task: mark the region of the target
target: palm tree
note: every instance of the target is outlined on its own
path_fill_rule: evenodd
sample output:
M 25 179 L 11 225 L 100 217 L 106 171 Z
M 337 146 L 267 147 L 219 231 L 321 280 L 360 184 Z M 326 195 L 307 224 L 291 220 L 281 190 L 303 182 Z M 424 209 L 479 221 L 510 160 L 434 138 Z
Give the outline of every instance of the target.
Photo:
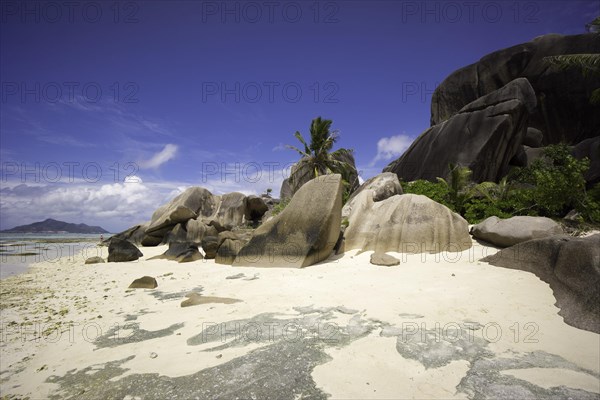
M 450 163 L 449 165 L 450 173 L 448 180 L 440 177 L 437 178 L 438 182 L 442 183 L 447 189 L 450 203 L 454 206 L 455 211 L 461 214 L 464 214 L 464 205 L 466 201 L 471 195 L 470 188 L 472 171 L 467 167 Z
M 332 120 L 322 119 L 320 116 L 312 120 L 310 127 L 310 145 L 298 130 L 294 135 L 302 145 L 303 149 L 289 145 L 285 146 L 299 153 L 302 157 L 300 161 L 294 166 L 290 177 L 294 184 L 296 190 L 304 183 L 320 175 L 334 173 L 340 173 L 349 191 L 353 190 L 358 182 L 350 182 L 357 179 L 353 178 L 355 167 L 345 160 L 351 159 L 352 155 L 352 150 L 341 148 L 335 151 L 331 152 L 333 146 L 339 137 L 339 132 L 336 130 L 331 130 Z

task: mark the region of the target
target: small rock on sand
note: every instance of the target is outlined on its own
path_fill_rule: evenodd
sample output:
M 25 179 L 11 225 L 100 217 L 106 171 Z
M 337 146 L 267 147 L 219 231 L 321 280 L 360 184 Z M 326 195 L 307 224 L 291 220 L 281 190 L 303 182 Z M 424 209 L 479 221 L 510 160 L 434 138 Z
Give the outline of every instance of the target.
M 398 265 L 400 264 L 400 260 L 395 257 L 385 253 L 380 253 L 376 252 L 371 255 L 370 262 L 371 264 L 383 266 L 393 266 Z
M 93 256 L 95 257 L 91 257 L 85 260 L 85 264 L 106 263 L 105 262 L 103 258 L 98 256 Z
M 156 288 L 158 285 L 156 279 L 153 277 L 148 276 L 144 276 L 144 277 L 134 280 L 129 286 L 129 288 L 133 288 L 152 289 Z

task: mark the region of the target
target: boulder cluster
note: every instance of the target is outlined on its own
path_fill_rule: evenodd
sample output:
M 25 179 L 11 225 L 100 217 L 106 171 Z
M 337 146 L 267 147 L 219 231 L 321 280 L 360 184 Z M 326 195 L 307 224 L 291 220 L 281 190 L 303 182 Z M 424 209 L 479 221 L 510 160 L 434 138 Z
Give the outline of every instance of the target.
M 547 35 L 531 42 L 488 55 L 478 62 L 453 73 L 435 91 L 432 102 L 431 128 L 422 133 L 404 154 L 385 168 L 384 172 L 359 185 L 352 184 L 348 201 L 343 202 L 345 186 L 341 174 L 329 174 L 310 179 L 300 162 L 292 171 L 292 177 L 283 183 L 280 196 L 290 203 L 276 216 L 270 211 L 279 200 L 236 193 L 216 195 L 201 187 L 192 187 L 155 211 L 150 221 L 113 236 L 109 241 L 109 262 L 131 261 L 143 256 L 136 246 L 155 246 L 168 243 L 168 250 L 155 258 L 186 262 L 212 258 L 217 263 L 243 267 L 307 267 L 349 250 L 372 251 L 371 264 L 382 266 L 397 266 L 400 260 L 387 253 L 434 253 L 467 251 L 477 241 L 501 248 L 499 252 L 482 260 L 497 266 L 532 272 L 551 285 L 565 321 L 579 327 L 600 333 L 600 235 L 578 238 L 565 235 L 560 225 L 548 218 L 523 216 L 502 219 L 491 217 L 470 228 L 462 216 L 425 196 L 403 193 L 401 180 L 448 178 L 450 163 L 470 167 L 475 181 L 499 181 L 514 166 L 525 166 L 541 156 L 545 145 L 566 141 L 573 145 L 575 157 L 590 157 L 592 166 L 586 178 L 590 184 L 600 180 L 600 138 L 597 131 L 600 115 L 589 103 L 592 87 L 600 87 L 600 78 L 584 78 L 573 71 L 556 69 L 544 63 L 544 57 L 560 54 L 600 53 L 600 43 L 596 35 Z M 347 163 L 356 171 L 352 154 L 348 153 Z

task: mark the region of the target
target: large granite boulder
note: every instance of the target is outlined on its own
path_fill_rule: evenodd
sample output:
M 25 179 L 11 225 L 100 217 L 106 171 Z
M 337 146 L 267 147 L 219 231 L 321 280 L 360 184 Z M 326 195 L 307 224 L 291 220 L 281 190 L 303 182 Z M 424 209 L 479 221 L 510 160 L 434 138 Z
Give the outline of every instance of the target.
M 579 68 L 563 69 L 548 65 L 543 57 L 567 54 L 600 53 L 600 34 L 586 34 L 565 36 L 554 34 L 549 34 L 537 38 L 529 42 L 491 53 L 475 63 L 456 71 L 446 78 L 436 89 L 432 97 L 431 110 L 431 125 L 437 125 L 449 119 L 458 112 L 467 104 L 498 89 L 519 77 L 527 78 L 537 95 L 539 104 L 529 120 L 529 126 L 541 130 L 544 135 L 544 145 L 554 144 L 564 141 L 570 144 L 579 143 L 585 139 L 597 136 L 600 123 L 600 114 L 589 100 L 594 89 L 600 87 L 600 74 L 583 74 Z
M 245 218 L 246 208 L 246 197 L 244 194 L 237 192 L 233 192 L 218 196 L 214 196 L 217 198 L 218 206 L 214 214 L 202 220 L 205 224 L 215 226 L 220 231 L 219 227 L 226 230 L 230 230 L 235 227 L 242 225 L 246 222 Z
M 199 187 L 191 187 L 176 197 L 170 202 L 160 207 L 154 212 L 149 226 L 146 230 L 146 234 L 151 235 L 155 232 L 161 232 L 166 228 L 170 228 L 179 223 L 184 223 L 191 219 L 198 217 L 198 215 L 208 216 L 212 215 L 217 205 L 213 195 L 206 189 Z
M 590 169 L 584 174 L 587 184 L 595 184 L 600 182 L 600 136 L 598 136 L 594 138 L 584 140 L 573 147 L 572 152 L 573 156 L 579 159 L 587 157 L 590 161 Z M 600 128 L 598 134 L 600 135 Z
M 252 238 L 239 252 L 233 264 L 235 266 L 274 267 L 292 267 L 299 268 L 308 266 L 328 258 L 331 254 L 339 236 L 341 217 L 343 187 L 341 175 L 337 174 L 320 176 L 308 182 L 297 191 L 286 208 L 281 213 L 264 223 L 254 231 Z
M 111 238 L 108 250 L 109 253 L 107 261 L 110 262 L 123 262 L 134 261 L 138 259 L 143 256 L 142 252 L 133 244 L 126 240 L 118 238 Z
M 342 210 L 342 218 L 348 218 L 354 205 L 356 196 L 366 190 L 370 190 L 373 191 L 373 199 L 375 202 L 384 200 L 394 195 L 399 195 L 403 193 L 401 185 L 396 174 L 389 172 L 385 172 L 369 179 L 362 184 L 349 198 Z
M 396 195 L 382 201 L 377 202 L 373 201 L 373 191 L 365 190 L 357 196 L 355 205 L 349 218 L 349 224 L 345 231 L 345 250 L 359 249 L 363 251 L 371 250 L 380 253 L 392 252 L 411 253 L 423 253 L 458 252 L 472 247 L 472 241 L 469 234 L 467 221 L 446 207 L 424 196 L 412 194 Z
M 144 238 L 146 230 L 150 223 L 148 222 L 144 224 L 139 224 L 132 227 L 124 231 L 114 235 L 111 238 L 115 237 L 120 239 L 127 240 L 134 244 L 138 245 L 142 243 L 143 238 Z M 110 238 L 104 241 L 109 243 Z
M 215 263 L 219 264 L 232 265 L 236 257 L 240 253 L 241 248 L 247 244 L 247 240 L 239 240 L 226 238 L 219 246 L 215 258 Z
M 293 165 L 290 172 L 290 176 L 283 181 L 280 191 L 280 196 L 281 200 L 290 200 L 296 192 L 306 183 L 314 178 L 314 171 L 305 161 L 305 157 L 297 163 Z M 358 173 L 356 169 L 354 157 L 352 151 L 344 149 L 340 149 L 332 154 L 335 160 L 347 163 L 351 167 L 347 173 L 342 177 L 348 184 L 350 193 L 357 189 L 359 185 Z M 323 170 L 319 174 L 325 174 L 328 172 Z
M 578 328 L 600 333 L 600 234 L 582 238 L 577 238 L 564 235 L 558 235 L 546 238 L 527 241 L 502 250 L 494 255 L 483 258 L 482 260 L 496 266 L 526 271 L 533 273 L 545 282 L 549 284 L 557 301 L 557 306 L 561 309 L 559 313 L 567 323 Z
M 503 219 L 493 216 L 472 227 L 471 232 L 474 237 L 500 247 L 507 247 L 530 240 L 542 238 L 564 233 L 560 225 L 555 222 L 551 219 L 545 217 L 517 216 L 506 219 Z
M 193 243 L 200 244 L 202 240 L 205 236 L 216 236 L 218 233 L 216 229 L 212 226 L 207 225 L 197 218 L 198 219 L 192 219 L 188 221 L 185 226 L 186 233 L 186 240 Z
M 462 165 L 470 168 L 473 172 L 472 179 L 477 182 L 490 181 L 499 181 L 508 171 L 510 162 L 517 153 L 527 131 L 529 113 L 535 109 L 536 103 L 535 94 L 527 79 L 519 78 L 499 89 L 466 105 L 449 119 L 428 129 L 418 137 L 401 157 L 388 165 L 383 171 L 396 173 L 400 179 L 408 181 L 423 179 L 435 181 L 437 177 L 448 178 L 450 173 L 449 164 Z

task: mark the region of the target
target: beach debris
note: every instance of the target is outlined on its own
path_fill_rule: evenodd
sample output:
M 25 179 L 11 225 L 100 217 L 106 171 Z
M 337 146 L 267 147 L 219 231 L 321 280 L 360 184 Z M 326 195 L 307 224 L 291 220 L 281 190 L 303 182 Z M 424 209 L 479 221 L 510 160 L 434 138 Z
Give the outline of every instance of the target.
M 153 359 L 157 358 L 158 356 L 159 355 L 155 352 L 151 352 L 150 354 L 150 358 Z
M 375 252 L 371 255 L 370 259 L 370 263 L 374 265 L 385 266 L 395 266 L 400 264 L 400 260 L 393 256 L 385 253 Z
M 153 277 L 148 276 L 144 276 L 144 277 L 136 279 L 129 285 L 130 290 L 131 289 L 137 288 L 148 289 L 153 289 L 157 287 L 158 285 L 156 279 Z
M 101 263 L 105 263 L 105 262 L 103 258 L 98 256 L 94 256 L 94 257 L 87 258 L 85 261 L 85 264 L 92 264 Z

